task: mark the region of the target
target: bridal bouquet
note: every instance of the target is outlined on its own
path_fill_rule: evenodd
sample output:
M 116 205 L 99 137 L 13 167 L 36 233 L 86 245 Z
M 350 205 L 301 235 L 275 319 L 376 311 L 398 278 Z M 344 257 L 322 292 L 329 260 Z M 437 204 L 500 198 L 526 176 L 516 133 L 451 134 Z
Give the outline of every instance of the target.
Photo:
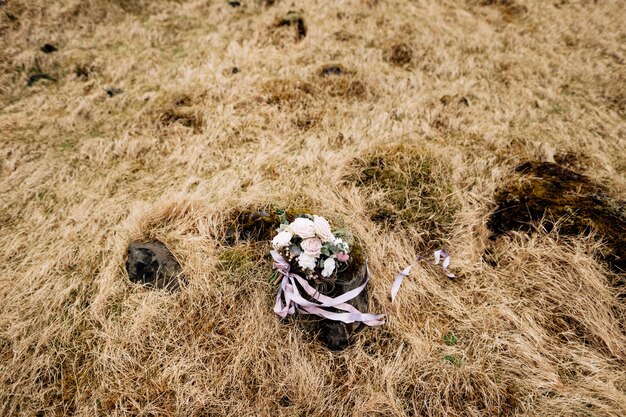
M 338 272 L 346 267 L 349 259 L 349 245 L 345 236 L 339 231 L 333 232 L 329 223 L 324 217 L 306 214 L 296 218 L 291 222 L 287 221 L 285 215 L 281 212 L 282 222 L 272 242 L 273 249 L 292 265 L 300 269 L 307 279 L 320 280 L 331 280 L 335 278 Z M 275 275 L 274 280 L 279 277 Z
M 274 261 L 275 273 L 272 278 L 273 282 L 279 283 L 274 312 L 282 318 L 297 312 L 304 314 L 314 315 L 327 319 L 346 323 L 361 322 L 369 326 L 376 326 L 384 323 L 384 315 L 363 313 L 349 302 L 359 296 L 367 285 L 370 275 L 366 271 L 363 282 L 359 286 L 334 297 L 321 293 L 317 284 L 321 281 L 335 281 L 339 273 L 348 268 L 350 246 L 345 235 L 339 231 L 333 232 L 328 221 L 321 216 L 305 214 L 295 218 L 292 222 L 288 221 L 284 212 L 279 212 L 282 222 L 272 242 L 273 250 L 269 251 Z
M 384 323 L 384 315 L 376 314 L 362 313 L 349 302 L 359 296 L 365 288 L 370 278 L 366 262 L 364 280 L 359 286 L 334 297 L 321 293 L 315 284 L 321 281 L 334 281 L 339 273 L 348 268 L 350 248 L 347 237 L 339 231 L 332 231 L 330 224 L 325 218 L 317 215 L 302 215 L 289 222 L 284 212 L 279 212 L 282 223 L 271 243 L 273 247 L 270 253 L 274 261 L 274 274 L 270 281 L 279 284 L 274 310 L 282 319 L 297 312 L 314 315 L 331 320 L 347 323 L 361 322 L 369 326 L 377 326 Z M 392 303 L 404 278 L 408 276 L 415 265 L 426 258 L 418 256 L 415 261 L 396 276 L 391 293 Z M 450 261 L 449 255 L 442 249 L 434 252 L 436 265 L 443 258 L 443 270 L 450 279 L 455 277 L 447 271 Z

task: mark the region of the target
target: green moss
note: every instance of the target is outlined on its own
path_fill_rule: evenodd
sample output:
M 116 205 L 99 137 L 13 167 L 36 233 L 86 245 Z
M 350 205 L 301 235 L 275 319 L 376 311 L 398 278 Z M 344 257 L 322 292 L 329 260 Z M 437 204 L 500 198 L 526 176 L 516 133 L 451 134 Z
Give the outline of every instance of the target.
M 374 149 L 352 163 L 354 173 L 348 177 L 367 192 L 368 198 L 367 205 L 371 219 L 376 222 L 394 226 L 414 225 L 432 231 L 452 222 L 458 207 L 458 202 L 453 196 L 454 188 L 451 178 L 451 169 L 447 164 L 425 149 L 405 144 L 385 146 Z
M 253 260 L 251 255 L 247 249 L 242 247 L 230 247 L 225 249 L 219 254 L 218 258 L 217 269 L 221 271 L 239 272 L 248 271 L 254 268 L 256 264 Z
M 238 240 L 268 241 L 272 239 L 276 230 L 282 222 L 281 217 L 279 216 L 277 207 L 266 206 L 266 207 L 251 208 L 235 211 L 227 223 L 227 228 L 225 234 L 225 242 L 230 245 L 234 244 Z M 317 211 L 313 208 L 302 208 L 294 209 L 285 209 L 285 214 L 288 221 L 292 221 L 297 217 L 306 214 L 312 214 Z

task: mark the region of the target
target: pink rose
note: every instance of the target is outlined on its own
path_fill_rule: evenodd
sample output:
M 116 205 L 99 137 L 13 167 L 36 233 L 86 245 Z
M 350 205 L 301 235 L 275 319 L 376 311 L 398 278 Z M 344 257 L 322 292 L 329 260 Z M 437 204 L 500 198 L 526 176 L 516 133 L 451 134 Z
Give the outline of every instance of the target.
M 295 234 L 299 236 L 304 239 L 311 238 L 315 237 L 315 227 L 314 222 L 306 218 L 298 217 L 287 227 Z
M 336 255 L 337 260 L 341 261 L 342 262 L 347 262 L 349 259 L 349 255 L 343 252 L 341 252 Z
M 318 257 L 321 253 L 322 243 L 320 239 L 316 238 L 310 238 L 302 240 L 301 246 L 305 253 L 310 256 L 314 257 Z

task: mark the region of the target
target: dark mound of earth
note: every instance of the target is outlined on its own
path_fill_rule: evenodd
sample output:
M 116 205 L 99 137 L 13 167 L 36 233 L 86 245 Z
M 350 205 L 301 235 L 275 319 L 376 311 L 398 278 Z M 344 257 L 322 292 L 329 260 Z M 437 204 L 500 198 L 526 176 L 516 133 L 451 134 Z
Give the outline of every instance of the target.
M 488 226 L 493 232 L 493 238 L 511 230 L 531 232 L 533 228 L 532 223 L 542 221 L 545 228 L 550 231 L 557 224 L 560 234 L 577 235 L 591 231 L 597 233 L 604 241 L 607 249 L 598 255 L 615 273 L 622 274 L 626 273 L 626 201 L 611 197 L 606 186 L 595 183 L 586 176 L 567 169 L 553 163 L 543 162 L 526 162 L 514 170 L 522 175 L 497 191 L 495 198 L 497 207 L 488 222 Z

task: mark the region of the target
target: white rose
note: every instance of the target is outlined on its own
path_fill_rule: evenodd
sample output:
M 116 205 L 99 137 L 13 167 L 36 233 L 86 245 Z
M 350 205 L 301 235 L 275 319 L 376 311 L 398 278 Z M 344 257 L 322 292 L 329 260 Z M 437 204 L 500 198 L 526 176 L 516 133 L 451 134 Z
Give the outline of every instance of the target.
M 333 241 L 335 238 L 331 230 L 329 222 L 324 218 L 320 216 L 314 215 L 313 221 L 317 235 L 321 238 L 323 242 Z
M 327 258 L 324 262 L 324 267 L 321 273 L 322 276 L 327 277 L 331 276 L 335 268 L 335 260 L 332 258 Z
M 292 232 L 286 231 L 282 231 L 276 235 L 272 240 L 272 244 L 275 250 L 279 250 L 289 245 L 290 242 L 293 236 Z
M 289 229 L 295 234 L 299 236 L 304 239 L 309 238 L 315 237 L 315 227 L 314 222 L 306 218 L 298 217 L 289 225 Z
M 302 253 L 298 258 L 298 263 L 302 269 L 314 270 L 317 262 L 316 258 L 309 255 L 305 253 Z

